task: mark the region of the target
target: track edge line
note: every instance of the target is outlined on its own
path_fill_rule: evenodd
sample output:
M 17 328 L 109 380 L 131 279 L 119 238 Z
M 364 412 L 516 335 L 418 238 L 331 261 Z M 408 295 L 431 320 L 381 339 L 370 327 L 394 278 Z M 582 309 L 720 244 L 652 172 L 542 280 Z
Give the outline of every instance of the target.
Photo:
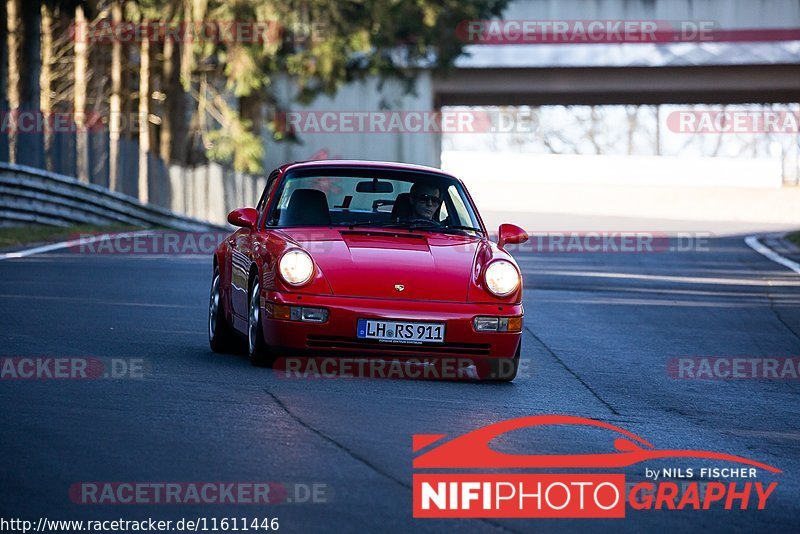
M 744 240 L 748 247 L 772 261 L 783 266 L 788 268 L 798 274 L 800 274 L 800 264 L 778 253 L 760 241 L 760 237 L 757 235 L 752 235 L 745 238 Z

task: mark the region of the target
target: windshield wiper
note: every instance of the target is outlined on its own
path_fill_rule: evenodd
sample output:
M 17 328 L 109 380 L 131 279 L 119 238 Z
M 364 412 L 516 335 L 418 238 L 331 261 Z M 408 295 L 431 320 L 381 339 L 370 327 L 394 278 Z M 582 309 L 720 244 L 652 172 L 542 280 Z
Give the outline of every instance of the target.
M 337 226 L 345 226 L 349 228 L 369 226 L 380 227 L 387 227 L 396 226 L 401 223 L 393 222 L 386 222 L 364 221 L 358 222 L 346 222 L 338 224 Z
M 423 228 L 442 228 L 442 225 L 434 221 L 416 220 L 399 223 L 412 229 Z
M 377 222 L 371 221 L 349 222 L 341 223 L 340 226 L 346 226 L 349 228 L 370 226 L 379 227 L 394 227 L 415 229 L 418 228 L 439 228 L 442 226 L 434 221 L 414 220 L 412 221 L 391 221 Z
M 464 225 L 447 225 L 442 228 L 450 229 L 463 230 L 467 230 L 476 232 L 481 234 L 485 233 L 480 228 Z

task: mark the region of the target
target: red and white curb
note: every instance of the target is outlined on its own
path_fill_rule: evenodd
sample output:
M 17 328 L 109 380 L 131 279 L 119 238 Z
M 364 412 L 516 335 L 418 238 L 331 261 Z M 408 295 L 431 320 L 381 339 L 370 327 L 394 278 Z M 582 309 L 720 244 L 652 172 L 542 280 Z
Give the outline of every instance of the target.
M 784 266 L 790 269 L 800 275 L 800 264 L 779 254 L 759 241 L 758 236 L 749 236 L 745 238 L 745 242 L 750 248 L 774 262 Z

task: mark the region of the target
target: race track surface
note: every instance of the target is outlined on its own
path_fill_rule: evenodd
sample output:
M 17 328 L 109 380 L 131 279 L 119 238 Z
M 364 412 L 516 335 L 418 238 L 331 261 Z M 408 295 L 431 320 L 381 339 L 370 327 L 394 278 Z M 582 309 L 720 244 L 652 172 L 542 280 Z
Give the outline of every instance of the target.
M 393 380 L 280 378 L 272 370 L 252 368 L 244 356 L 213 354 L 207 346 L 206 323 L 211 258 L 50 254 L 0 262 L 0 331 L 3 356 L 89 357 L 144 360 L 144 378 L 108 380 L 0 380 L 0 481 L 0 516 L 32 519 L 172 519 L 206 517 L 279 517 L 282 532 L 438 531 L 454 528 L 479 532 L 559 531 L 578 527 L 595 531 L 668 531 L 705 529 L 746 532 L 797 529 L 800 524 L 800 380 L 698 380 L 674 378 L 667 372 L 670 359 L 686 357 L 797 357 L 800 353 L 800 277 L 750 250 L 739 237 L 711 240 L 709 251 L 639 254 L 516 254 L 525 278 L 525 328 L 520 377 L 510 384 Z M 703 449 L 748 457 L 780 468 L 784 473 L 757 479 L 779 482 L 765 510 L 634 511 L 621 520 L 421 520 L 412 518 L 412 435 L 419 432 L 457 435 L 507 418 L 543 414 L 570 414 L 620 425 L 662 449 Z M 80 505 L 69 501 L 69 486 L 85 481 L 271 481 L 324 487 L 328 502 L 275 505 Z M 613 451 L 590 431 L 569 429 L 509 434 L 497 447 L 510 452 L 580 453 L 597 447 Z M 705 460 L 668 460 L 625 467 L 628 482 L 643 481 L 645 467 L 731 466 Z

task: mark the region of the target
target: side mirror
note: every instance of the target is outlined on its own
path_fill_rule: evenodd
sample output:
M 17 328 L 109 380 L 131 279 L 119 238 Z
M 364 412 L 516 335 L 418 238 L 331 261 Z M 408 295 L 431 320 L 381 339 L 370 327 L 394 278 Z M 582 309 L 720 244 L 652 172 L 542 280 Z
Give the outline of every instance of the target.
M 525 230 L 518 226 L 511 224 L 500 224 L 498 235 L 499 236 L 498 243 L 498 247 L 502 249 L 507 244 L 518 244 L 526 242 L 529 236 Z
M 255 229 L 257 225 L 258 215 L 259 215 L 257 209 L 247 207 L 236 209 L 229 213 L 227 220 L 232 225 L 245 228 Z

